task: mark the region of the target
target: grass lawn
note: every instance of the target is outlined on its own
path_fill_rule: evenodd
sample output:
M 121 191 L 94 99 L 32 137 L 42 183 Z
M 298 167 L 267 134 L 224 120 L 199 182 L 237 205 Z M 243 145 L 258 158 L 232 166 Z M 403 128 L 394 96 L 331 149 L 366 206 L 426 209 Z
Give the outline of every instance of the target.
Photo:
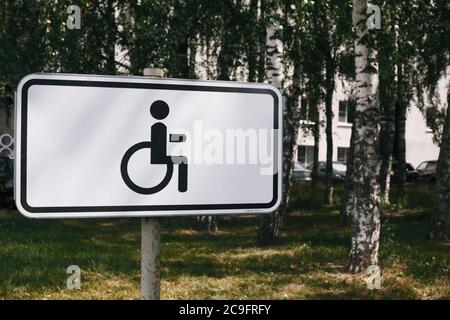
M 450 299 L 449 267 L 450 263 L 450 243 L 431 243 L 426 240 L 427 217 L 419 211 L 404 211 L 383 217 L 381 250 L 382 290 L 367 290 L 365 275 L 353 276 L 345 272 L 350 240 L 350 227 L 341 227 L 336 209 L 327 209 L 294 211 L 285 221 L 280 245 L 267 248 L 257 248 L 255 242 L 258 217 L 219 217 L 219 233 L 212 235 L 194 229 L 195 218 L 171 218 L 162 220 L 162 233 L 161 262 L 162 272 L 161 295 L 163 299 L 408 299 Z M 0 211 L 0 299 L 138 299 L 140 295 L 140 219 L 80 220 L 33 220 L 25 218 L 15 211 Z M 66 289 L 66 268 L 73 264 L 80 266 L 82 279 L 81 291 Z

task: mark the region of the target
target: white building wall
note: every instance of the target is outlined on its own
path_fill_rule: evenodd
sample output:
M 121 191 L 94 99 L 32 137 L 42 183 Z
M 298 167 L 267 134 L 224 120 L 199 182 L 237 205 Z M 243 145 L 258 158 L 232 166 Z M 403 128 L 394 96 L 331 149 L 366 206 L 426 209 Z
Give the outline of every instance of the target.
M 414 103 L 407 113 L 406 132 L 405 141 L 406 139 L 406 161 L 411 163 L 416 168 L 422 161 L 433 160 L 437 160 L 439 155 L 439 147 L 433 140 L 433 132 L 427 127 L 425 118 L 421 111 L 417 107 L 415 103 Z M 441 108 L 446 109 L 448 108 L 447 101 L 447 93 L 450 75 L 450 68 L 448 68 L 446 76 L 442 77 L 439 82 L 437 88 L 439 104 Z
M 333 144 L 333 161 L 337 161 L 338 155 L 338 148 L 349 148 L 351 134 L 352 124 L 339 122 L 339 101 L 348 100 L 348 98 L 351 94 L 351 87 L 336 76 L 336 87 L 334 91 L 332 104 L 333 116 L 332 124 Z M 320 131 L 319 154 L 319 161 L 326 161 L 327 144 L 326 139 L 325 126 L 321 126 Z M 297 145 L 313 147 L 314 145 L 314 140 L 312 134 L 305 134 L 305 131 L 299 130 L 299 135 L 297 141 Z M 324 106 L 322 106 L 320 115 L 322 123 L 325 123 L 326 118 L 325 117 Z
M 422 161 L 431 160 L 437 160 L 439 153 L 439 148 L 433 141 L 433 134 L 431 130 L 427 128 L 425 119 L 421 111 L 416 106 L 412 106 L 407 113 L 405 141 L 406 145 L 406 161 L 412 164 L 416 168 Z
M 406 141 L 406 161 L 417 167 L 422 161 L 431 160 L 437 160 L 439 153 L 439 147 L 433 142 L 433 134 L 426 124 L 426 120 L 424 115 L 418 108 L 414 101 L 407 113 L 405 143 Z M 344 100 L 348 100 L 351 95 L 351 85 L 336 77 L 336 87 L 333 99 L 333 119 L 332 123 L 333 133 L 333 161 L 338 161 L 338 148 L 349 148 L 350 142 L 352 124 L 339 122 L 339 101 Z M 439 84 L 438 90 L 440 98 L 440 107 L 447 108 L 446 98 L 448 90 L 446 86 L 448 82 L 449 75 L 442 78 Z M 319 161 L 326 161 L 326 151 L 327 147 L 326 142 L 325 128 L 323 125 L 320 130 L 319 157 Z M 297 141 L 298 146 L 308 146 L 312 147 L 315 144 L 311 133 L 306 134 L 301 129 Z M 322 105 L 321 116 L 322 123 L 325 123 L 324 107 Z

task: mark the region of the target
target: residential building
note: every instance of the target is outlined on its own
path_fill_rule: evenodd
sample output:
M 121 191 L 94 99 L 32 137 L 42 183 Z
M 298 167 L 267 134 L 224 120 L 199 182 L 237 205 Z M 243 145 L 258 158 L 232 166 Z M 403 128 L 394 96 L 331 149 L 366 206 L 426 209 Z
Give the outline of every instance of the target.
M 353 118 L 354 117 L 351 106 L 355 103 L 352 99 L 351 88 L 347 82 L 336 76 L 336 87 L 334 93 L 332 105 L 333 113 L 332 129 L 333 135 L 333 161 L 346 162 L 349 150 Z M 405 140 L 406 144 L 406 161 L 417 167 L 422 161 L 431 160 L 437 160 L 439 153 L 439 147 L 433 139 L 434 136 L 432 130 L 428 128 L 426 118 L 417 106 L 417 103 L 413 101 L 407 113 Z M 297 142 L 296 159 L 305 165 L 309 164 L 313 161 L 314 147 L 314 140 L 311 130 L 299 130 Z M 449 74 L 441 79 L 438 88 L 438 92 L 441 108 L 447 108 L 447 86 Z M 326 161 L 327 144 L 326 142 L 325 127 L 321 126 L 320 134 L 319 153 L 319 161 Z M 312 125 L 311 121 L 304 117 L 301 124 Z M 321 122 L 325 124 L 325 115 L 323 109 L 321 112 Z

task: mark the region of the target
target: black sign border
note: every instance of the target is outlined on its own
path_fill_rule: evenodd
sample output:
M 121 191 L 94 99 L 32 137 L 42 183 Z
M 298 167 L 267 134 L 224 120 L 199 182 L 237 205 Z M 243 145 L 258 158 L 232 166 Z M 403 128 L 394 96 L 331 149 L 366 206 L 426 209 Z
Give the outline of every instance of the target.
M 92 212 L 116 212 L 171 211 L 208 210 L 234 210 L 241 209 L 247 211 L 254 209 L 267 209 L 273 207 L 276 203 L 278 199 L 278 171 L 273 176 L 273 199 L 267 203 L 218 204 L 195 204 L 173 205 L 147 205 L 125 206 L 99 206 L 75 207 L 71 206 L 59 207 L 33 207 L 29 205 L 26 200 L 27 134 L 27 120 L 28 92 L 31 86 L 36 85 L 70 86 L 142 89 L 174 90 L 183 91 L 240 92 L 241 93 L 268 94 L 272 96 L 274 100 L 274 122 L 273 129 L 279 130 L 279 99 L 275 91 L 265 88 L 235 87 L 221 86 L 177 84 L 164 83 L 124 82 L 89 80 L 47 79 L 30 79 L 23 84 L 21 92 L 21 148 L 20 152 L 21 156 L 20 187 L 20 202 L 23 208 L 30 213 L 60 213 L 69 212 L 73 213 Z

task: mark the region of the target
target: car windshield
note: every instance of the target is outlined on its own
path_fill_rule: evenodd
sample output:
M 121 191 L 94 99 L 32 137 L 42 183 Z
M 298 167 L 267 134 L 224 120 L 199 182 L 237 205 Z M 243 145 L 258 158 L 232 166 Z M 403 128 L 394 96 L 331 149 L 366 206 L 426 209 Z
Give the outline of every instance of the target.
M 334 170 L 339 171 L 346 171 L 346 169 L 347 169 L 345 164 L 339 163 L 333 163 L 333 166 Z
M 427 165 L 427 162 L 422 162 L 417 168 L 417 170 L 424 170 Z
M 297 162 L 295 163 L 294 164 L 294 170 L 305 170 L 305 167 L 303 166 L 298 162 Z

